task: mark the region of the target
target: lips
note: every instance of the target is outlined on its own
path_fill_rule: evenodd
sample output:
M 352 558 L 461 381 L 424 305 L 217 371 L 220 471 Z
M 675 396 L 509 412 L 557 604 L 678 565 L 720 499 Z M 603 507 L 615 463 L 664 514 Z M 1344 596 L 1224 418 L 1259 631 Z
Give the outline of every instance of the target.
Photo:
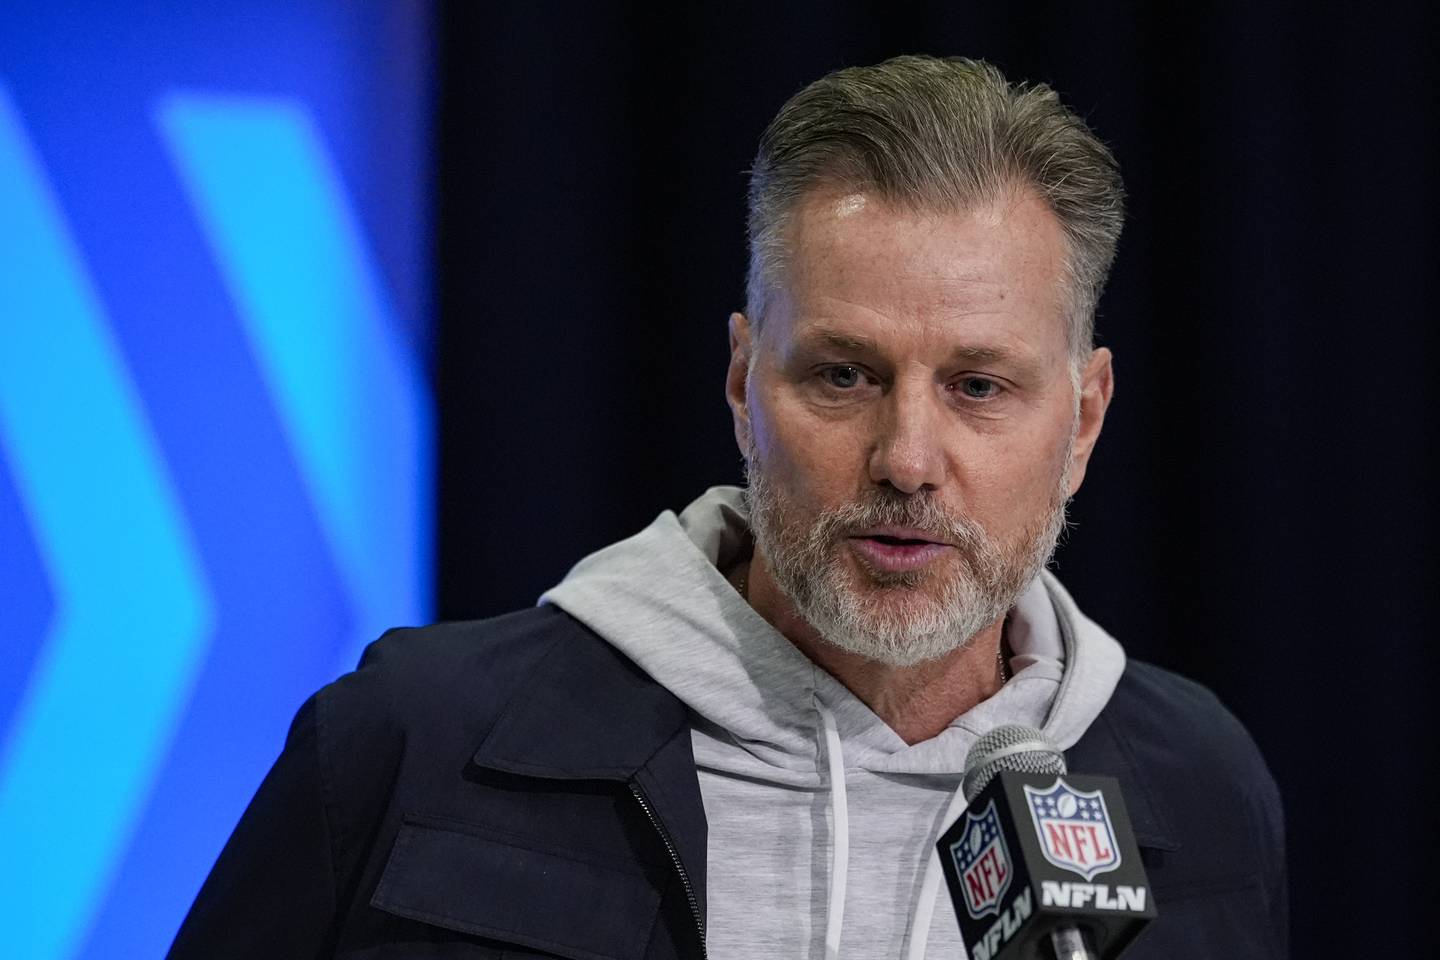
M 934 539 L 934 534 L 916 528 L 882 527 L 862 531 L 847 538 L 848 545 L 867 565 L 878 571 L 889 573 L 900 573 L 920 569 L 941 558 L 956 548 L 951 544 Z

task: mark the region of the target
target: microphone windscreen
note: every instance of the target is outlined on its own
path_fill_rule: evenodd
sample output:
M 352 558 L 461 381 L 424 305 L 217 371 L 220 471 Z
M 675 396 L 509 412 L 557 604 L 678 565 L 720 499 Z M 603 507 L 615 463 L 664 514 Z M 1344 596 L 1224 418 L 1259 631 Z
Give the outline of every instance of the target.
M 979 738 L 967 756 L 962 783 L 962 790 L 967 802 L 973 802 L 975 798 L 999 772 L 1006 770 L 1022 773 L 1051 774 L 1060 775 L 1067 772 L 1063 754 L 1044 740 L 1040 732 L 1032 727 L 1016 724 L 1008 724 L 994 728 Z

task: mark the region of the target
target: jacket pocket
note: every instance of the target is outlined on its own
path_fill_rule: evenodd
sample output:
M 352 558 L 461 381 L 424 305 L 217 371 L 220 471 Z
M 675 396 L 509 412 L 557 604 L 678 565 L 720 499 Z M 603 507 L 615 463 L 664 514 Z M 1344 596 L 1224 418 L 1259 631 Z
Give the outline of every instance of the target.
M 659 910 L 659 878 L 650 876 L 643 865 L 630 861 L 610 862 L 583 853 L 544 848 L 528 840 L 476 825 L 409 817 L 402 826 L 370 904 L 390 914 L 489 939 L 530 947 L 574 960 L 638 960 L 643 956 Z

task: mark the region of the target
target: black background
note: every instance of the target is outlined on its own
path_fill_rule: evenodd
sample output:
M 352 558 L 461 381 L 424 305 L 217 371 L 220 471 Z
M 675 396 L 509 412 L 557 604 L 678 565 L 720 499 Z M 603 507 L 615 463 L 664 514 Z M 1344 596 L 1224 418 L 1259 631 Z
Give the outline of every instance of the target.
M 790 94 L 829 70 L 905 52 L 983 56 L 1017 78 L 1050 81 L 1118 153 L 1130 195 L 1128 223 L 1099 320 L 1101 342 L 1115 350 L 1118 388 L 1096 458 L 1071 514 L 1078 525 L 1058 555 L 1058 572 L 1086 611 L 1141 657 L 1206 682 L 1248 726 L 1265 753 L 1287 800 L 1295 957 L 1427 955 L 1425 870 L 1436 831 L 1424 778 L 1434 764 L 1429 696 L 1436 683 L 1432 482 L 1424 466 L 1435 447 L 1434 313 L 1437 263 L 1436 16 L 1420 6 L 1202 8 L 1190 4 L 951 4 L 449 4 L 440 10 L 439 341 L 437 376 L 441 414 L 440 612 L 461 619 L 527 605 L 581 556 L 741 473 L 722 392 L 728 312 L 742 304 L 745 173 L 762 127 Z

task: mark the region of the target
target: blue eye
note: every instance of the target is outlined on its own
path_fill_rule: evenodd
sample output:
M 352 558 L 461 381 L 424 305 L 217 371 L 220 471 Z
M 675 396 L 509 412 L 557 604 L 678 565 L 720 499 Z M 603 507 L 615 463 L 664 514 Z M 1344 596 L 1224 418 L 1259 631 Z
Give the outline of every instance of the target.
M 822 372 L 822 376 L 829 385 L 841 389 L 851 389 L 859 385 L 863 379 L 863 373 L 857 368 L 853 366 L 836 366 L 827 368 Z
M 968 398 L 980 400 L 993 398 L 999 391 L 999 385 L 994 381 L 980 377 L 965 377 L 959 383 L 960 391 Z

